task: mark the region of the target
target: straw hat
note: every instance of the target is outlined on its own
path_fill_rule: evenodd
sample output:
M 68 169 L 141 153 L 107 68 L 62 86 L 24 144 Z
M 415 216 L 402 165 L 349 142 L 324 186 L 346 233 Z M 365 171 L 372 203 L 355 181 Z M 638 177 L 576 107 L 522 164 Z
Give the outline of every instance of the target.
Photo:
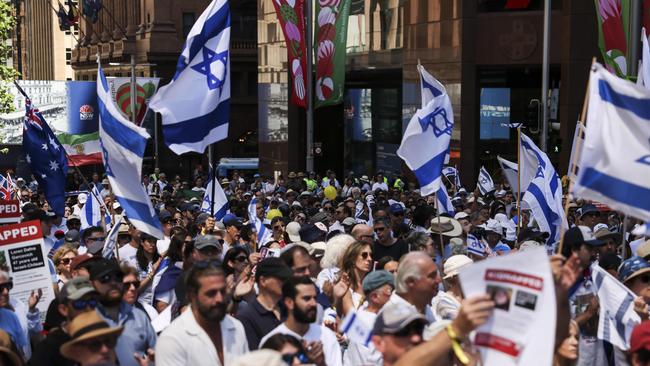
M 23 365 L 22 359 L 12 350 L 12 343 L 10 335 L 5 331 L 0 329 L 0 353 L 4 353 L 11 362 L 10 366 L 18 366 Z
M 65 357 L 74 360 L 75 348 L 79 343 L 87 340 L 101 337 L 111 335 L 119 336 L 123 332 L 123 327 L 117 327 L 111 328 L 100 316 L 96 311 L 91 311 L 80 314 L 74 318 L 70 324 L 70 332 L 72 339 L 61 346 L 61 354 Z

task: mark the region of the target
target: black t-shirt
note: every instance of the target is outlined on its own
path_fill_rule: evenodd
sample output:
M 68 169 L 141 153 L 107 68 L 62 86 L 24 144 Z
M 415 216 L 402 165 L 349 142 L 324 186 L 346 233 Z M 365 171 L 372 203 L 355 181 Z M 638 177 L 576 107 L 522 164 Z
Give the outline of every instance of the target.
M 374 243 L 373 248 L 373 254 L 372 256 L 374 261 L 378 261 L 382 258 L 386 256 L 392 257 L 395 261 L 399 261 L 401 256 L 409 252 L 408 245 L 404 240 L 398 239 L 390 246 L 385 246 L 377 242 Z
M 42 366 L 46 365 L 59 366 L 75 366 L 77 363 L 62 356 L 60 349 L 62 345 L 72 338 L 60 328 L 56 328 L 48 333 L 47 337 L 42 342 L 38 343 L 34 349 L 31 359 L 29 361 L 28 365 L 35 365 Z
M 254 301 L 246 306 L 240 308 L 235 317 L 241 322 L 244 327 L 250 350 L 257 350 L 261 339 L 272 330 L 281 324 L 281 320 L 277 319 L 272 311 L 266 309 L 255 299 Z

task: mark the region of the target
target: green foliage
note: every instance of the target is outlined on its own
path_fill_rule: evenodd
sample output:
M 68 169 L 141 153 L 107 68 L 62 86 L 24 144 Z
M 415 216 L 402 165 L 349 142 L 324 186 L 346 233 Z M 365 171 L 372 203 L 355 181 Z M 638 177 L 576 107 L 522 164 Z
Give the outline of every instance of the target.
M 8 43 L 11 38 L 16 21 L 13 8 L 10 2 L 4 1 L 0 1 L 0 113 L 7 113 L 13 111 L 13 96 L 10 94 L 8 85 L 20 74 L 11 66 L 7 66 L 7 59 L 11 56 L 12 48 Z

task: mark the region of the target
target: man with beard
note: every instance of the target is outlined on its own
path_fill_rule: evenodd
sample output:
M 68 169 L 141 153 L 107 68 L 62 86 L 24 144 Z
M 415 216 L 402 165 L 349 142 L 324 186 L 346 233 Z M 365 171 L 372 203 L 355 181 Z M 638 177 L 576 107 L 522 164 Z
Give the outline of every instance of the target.
M 261 348 L 272 335 L 280 333 L 293 336 L 306 343 L 307 355 L 316 365 L 342 366 L 342 354 L 335 333 L 325 327 L 315 323 L 317 315 L 316 286 L 307 276 L 292 277 L 283 284 L 282 291 L 284 304 L 287 311 L 287 317 L 285 321 L 266 335 L 260 342 Z
M 199 366 L 232 364 L 240 356 L 250 351 L 244 329 L 240 322 L 226 313 L 226 309 L 230 301 L 230 295 L 227 290 L 226 277 L 222 269 L 215 262 L 199 262 L 194 265 L 188 273 L 186 282 L 187 294 L 191 304 L 191 308 L 185 311 L 169 325 L 161 335 L 156 348 L 156 366 L 188 365 Z
M 99 259 L 89 267 L 90 281 L 99 294 L 100 300 L 97 310 L 110 327 L 124 327 L 123 332 L 119 338 L 115 349 L 120 366 L 130 365 L 137 366 L 140 365 L 133 355 L 149 354 L 156 343 L 156 334 L 146 313 L 128 304 L 122 300 L 124 291 L 123 276 L 121 269 L 116 261 L 104 259 Z

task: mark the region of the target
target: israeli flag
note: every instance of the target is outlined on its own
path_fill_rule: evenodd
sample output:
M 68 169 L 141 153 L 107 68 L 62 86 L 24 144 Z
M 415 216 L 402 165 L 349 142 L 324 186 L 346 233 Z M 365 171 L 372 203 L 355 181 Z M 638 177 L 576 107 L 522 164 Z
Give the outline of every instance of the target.
M 489 192 L 495 190 L 494 182 L 491 176 L 483 165 L 480 170 L 477 184 L 480 191 L 481 195 L 485 195 Z
M 641 318 L 634 310 L 634 301 L 637 296 L 623 284 L 606 271 L 596 264 L 591 266 L 592 276 L 600 306 L 597 338 L 608 342 L 620 349 L 624 351 L 630 349 L 630 339 L 633 328 L 641 322 Z M 637 256 L 638 260 L 644 260 Z
M 585 142 L 579 162 L 580 171 L 574 185 L 573 193 L 578 197 L 602 202 L 614 210 L 621 211 L 644 221 L 650 221 L 650 143 L 650 91 L 613 75 L 600 65 L 596 63 L 592 69 L 590 79 L 589 104 L 587 118 Z
M 584 145 L 585 133 L 585 128 L 582 122 L 578 121 L 576 124 L 576 128 L 574 134 L 571 153 L 570 155 L 569 164 L 567 176 L 571 178 L 571 179 L 575 179 L 579 171 L 579 165 L 573 160 L 579 158 L 581 152 Z
M 214 202 L 214 218 L 218 221 L 222 220 L 225 215 L 229 213 L 229 203 L 227 198 L 222 188 L 219 184 L 215 184 L 215 179 L 212 178 L 212 172 L 210 178 L 205 191 L 204 197 L 202 202 L 201 211 L 204 212 L 210 213 L 212 209 L 212 202 Z M 213 200 L 212 193 L 213 185 L 214 183 L 214 192 L 216 199 Z
M 417 66 L 421 76 L 422 90 L 422 102 L 428 101 L 411 119 L 405 131 L 397 154 L 414 173 L 420 185 L 420 192 L 422 196 L 431 195 L 441 187 L 441 172 L 449 151 L 451 137 L 454 123 L 452 105 L 444 87 L 420 65 Z
M 505 177 L 513 192 L 518 193 L 518 168 L 517 163 L 512 162 L 501 157 L 497 155 L 497 159 L 499 163 Z
M 568 227 L 562 203 L 562 188 L 560 179 L 546 154 L 538 148 L 530 138 L 522 133 L 521 136 L 521 156 L 522 160 L 532 160 L 533 158 L 537 160 L 537 169 L 535 177 L 531 180 L 527 187 L 522 199 L 529 204 L 533 216 L 540 227 L 541 231 L 549 233 L 548 245 L 559 241 L 560 237 L 561 226 Z
M 454 207 L 446 190 L 444 185 L 441 185 L 439 189 L 436 193 L 436 197 L 437 201 L 438 215 L 445 213 L 454 216 L 455 212 Z
M 443 168 L 442 173 L 444 175 L 451 181 L 451 177 L 453 177 L 453 183 L 457 191 L 461 186 L 461 184 L 459 175 L 457 170 L 455 167 L 447 166 Z
M 145 189 L 140 182 L 143 157 L 147 141 L 149 137 L 145 129 L 140 127 L 125 119 L 114 104 L 106 78 L 101 67 L 99 66 L 97 80 L 97 100 L 100 113 L 99 132 L 103 161 L 108 178 L 114 194 L 123 209 L 131 224 L 141 231 L 162 240 L 163 235 L 160 223 Z
M 162 125 L 165 141 L 171 150 L 178 154 L 193 152 L 203 153 L 208 145 L 226 138 L 228 133 L 230 110 L 230 63 L 229 52 L 230 30 L 230 13 L 227 0 L 213 0 L 192 27 L 178 61 L 175 75 L 170 83 L 163 87 L 154 95 L 149 103 L 150 108 L 162 114 Z
M 261 246 L 272 237 L 271 231 L 266 228 L 261 219 L 257 218 L 256 212 L 257 198 L 253 197 L 249 203 L 248 208 L 249 220 L 249 224 L 253 224 L 257 232 L 258 246 Z
M 113 258 L 115 251 L 116 246 L 117 248 L 117 240 L 119 233 L 119 229 L 122 223 L 122 216 L 118 216 L 118 218 L 106 237 L 105 243 L 103 248 L 102 255 L 104 258 L 109 259 Z
M 101 208 L 104 207 L 105 213 L 105 223 L 107 227 L 110 225 L 110 216 L 106 207 L 100 199 L 100 194 L 96 186 L 92 186 L 91 192 L 86 193 L 88 198 L 81 211 L 80 218 L 82 230 L 92 226 L 101 226 Z
M 639 74 L 637 80 L 637 85 L 641 85 L 650 90 L 650 48 L 645 28 L 643 26 L 641 38 L 642 42 L 642 59 L 641 64 L 639 68 Z

